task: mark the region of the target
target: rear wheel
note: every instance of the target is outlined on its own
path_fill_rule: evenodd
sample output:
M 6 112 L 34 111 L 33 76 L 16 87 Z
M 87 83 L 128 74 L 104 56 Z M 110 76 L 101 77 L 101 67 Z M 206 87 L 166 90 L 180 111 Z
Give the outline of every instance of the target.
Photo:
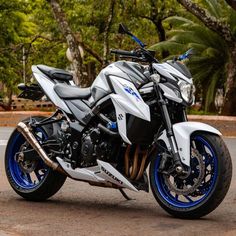
M 46 199 L 50 197 L 56 193 L 62 186 L 65 182 L 66 176 L 63 175 L 53 170 L 44 164 L 44 163 L 40 158 L 33 160 L 26 160 L 19 158 L 16 154 L 22 151 L 30 148 L 30 146 L 22 134 L 16 129 L 15 129 L 10 138 L 7 145 L 5 157 L 5 169 L 8 180 L 11 186 L 15 192 L 24 198 L 29 200 L 36 201 L 41 201 Z M 34 133 L 40 143 L 46 140 L 52 131 L 51 129 L 52 127 L 47 125 L 47 126 L 35 129 Z M 40 120 L 43 117 L 34 117 L 34 119 Z M 25 123 L 29 122 L 26 119 Z
M 216 208 L 223 200 L 229 188 L 232 175 L 232 165 L 230 155 L 226 146 L 221 138 L 216 135 L 208 133 L 199 132 L 193 134 L 191 137 L 191 158 L 190 162 L 191 168 L 186 176 L 180 176 L 163 173 L 158 171 L 161 160 L 160 159 L 160 155 L 152 159 L 150 166 L 150 180 L 152 191 L 156 199 L 160 206 L 173 216 L 181 218 L 198 218 L 208 214 Z

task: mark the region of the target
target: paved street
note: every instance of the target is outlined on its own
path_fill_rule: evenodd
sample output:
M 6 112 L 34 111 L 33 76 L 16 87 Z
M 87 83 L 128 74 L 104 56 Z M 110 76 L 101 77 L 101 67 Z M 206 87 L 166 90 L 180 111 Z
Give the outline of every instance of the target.
M 0 232 L 0 236 L 10 235 L 14 236 L 25 235 L 64 235 L 138 235 L 224 235 L 236 235 L 236 179 L 235 170 L 229 193 L 224 201 L 214 212 L 200 220 L 182 220 L 173 218 L 168 215 L 159 207 L 151 193 L 135 193 L 128 191 L 126 192 L 136 200 L 126 201 L 117 190 L 92 187 L 85 183 L 76 182 L 68 179 L 60 191 L 48 201 L 41 203 L 34 203 L 23 200 L 11 189 L 6 179 L 4 169 L 4 155 L 6 142 L 13 128 L 0 128 Z M 229 148 L 233 161 L 234 166 L 236 166 L 236 139 L 232 138 L 224 138 L 225 141 Z

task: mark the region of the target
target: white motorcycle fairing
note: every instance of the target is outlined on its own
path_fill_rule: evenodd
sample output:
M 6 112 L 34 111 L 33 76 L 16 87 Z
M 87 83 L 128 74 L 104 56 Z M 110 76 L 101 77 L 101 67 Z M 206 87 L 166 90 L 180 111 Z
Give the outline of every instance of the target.
M 131 144 L 131 141 L 127 138 L 127 134 L 126 113 L 140 118 L 144 120 L 150 121 L 150 111 L 149 107 L 143 100 L 137 89 L 134 84 L 130 80 L 127 74 L 125 73 L 116 66 L 116 63 L 113 63 L 102 70 L 97 77 L 91 86 L 91 90 L 96 89 L 103 91 L 105 95 L 111 93 L 111 89 L 106 79 L 106 76 L 109 77 L 110 81 L 115 93 L 109 95 L 114 105 L 117 119 L 118 131 L 124 142 Z M 54 83 L 44 74 L 36 66 L 32 66 L 33 75 L 47 96 L 52 102 L 55 106 L 60 108 L 67 113 L 71 114 L 71 112 L 64 100 L 60 98 L 54 90 Z M 94 97 L 92 96 L 87 100 L 92 103 L 94 102 Z M 71 84 L 72 87 L 75 84 Z
M 53 88 L 55 84 L 49 79 L 48 80 L 47 76 L 42 73 L 37 67 L 38 66 L 32 66 L 32 69 L 34 77 L 37 81 L 38 83 L 41 87 L 47 96 L 52 102 L 55 106 L 59 107 L 66 112 L 70 114 L 71 114 L 71 112 L 63 100 L 60 98 L 58 96 L 55 92 Z
M 116 94 L 111 94 L 110 96 L 114 105 L 116 113 L 119 134 L 120 134 L 122 138 L 126 143 L 131 144 L 131 143 L 127 136 L 126 119 L 126 114 L 130 114 L 145 120 L 150 121 L 150 111 L 149 107 L 143 100 L 135 86 L 134 86 L 132 82 L 126 80 L 118 77 L 113 76 L 109 76 Z
M 71 178 L 79 180 L 83 180 L 88 181 L 100 183 L 112 183 L 122 188 L 127 188 L 129 189 L 137 192 L 138 190 L 121 174 L 110 164 L 106 162 L 99 160 L 97 160 L 98 165 L 96 166 L 85 168 L 78 168 L 74 169 L 72 168 L 70 163 L 66 162 L 60 158 L 58 156 L 57 159 L 62 168 L 68 173 Z
M 211 126 L 210 125 L 199 122 L 180 122 L 182 123 L 177 123 L 173 125 L 173 130 L 175 138 L 178 148 L 178 150 L 180 157 L 182 163 L 188 166 L 190 166 L 190 154 L 191 156 L 190 149 L 190 138 L 192 133 L 196 131 L 203 131 L 216 134 L 218 135 L 222 135 L 218 130 Z M 168 138 L 165 129 L 162 134 L 158 139 L 164 141 L 164 142 L 169 150 L 170 150 L 170 146 Z

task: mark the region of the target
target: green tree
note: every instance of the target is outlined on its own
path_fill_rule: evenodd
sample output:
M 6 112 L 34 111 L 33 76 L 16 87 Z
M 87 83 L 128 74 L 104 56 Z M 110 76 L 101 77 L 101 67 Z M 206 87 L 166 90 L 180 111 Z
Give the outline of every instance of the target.
M 177 13 L 178 5 L 175 1 L 171 0 L 167 1 L 155 0 L 142 1 L 138 0 L 132 0 L 127 3 L 126 9 L 127 7 L 127 13 L 131 15 L 141 22 L 145 20 L 150 23 L 154 26 L 154 32 L 156 32 L 158 39 L 159 43 L 166 40 L 166 30 L 163 23 L 165 19 L 176 14 Z M 168 51 L 163 50 L 162 53 L 162 57 L 166 57 L 168 55 Z M 149 34 L 148 38 L 151 38 Z
M 3 87 L 1 94 L 3 100 L 0 104 L 4 109 L 8 110 L 10 109 L 12 93 L 14 92 L 17 83 L 22 80 L 23 71 L 22 70 L 22 51 L 24 44 L 28 42 L 30 36 L 32 36 L 35 32 L 34 28 L 35 26 L 30 20 L 25 11 L 25 5 L 23 1 L 19 0 L 13 2 L 5 1 L 0 0 L 0 30 L 1 34 L 0 41 L 0 81 Z
M 225 88 L 224 105 L 222 113 L 226 115 L 235 115 L 236 113 L 235 107 L 236 97 L 236 30 L 235 26 L 236 18 L 236 13 L 230 8 L 226 5 L 225 1 L 208 0 L 201 3 L 195 3 L 190 0 L 176 0 L 181 4 L 191 13 L 195 16 L 208 28 L 216 33 L 225 41 L 226 49 L 225 49 L 228 54 L 228 61 L 225 66 L 227 74 L 227 80 L 226 78 Z M 217 15 L 220 8 L 224 13 L 224 17 L 220 18 Z M 209 8 L 206 6 L 213 6 Z
M 200 22 L 195 19 L 190 20 L 184 17 L 173 16 L 164 21 L 173 27 L 168 33 L 168 41 L 162 42 L 155 45 L 152 48 L 156 50 L 164 50 L 168 49 L 172 54 L 168 57 L 171 59 L 182 53 L 190 48 L 194 48 L 196 56 L 192 57 L 188 64 L 193 76 L 195 84 L 197 88 L 198 96 L 203 98 L 203 108 L 206 112 L 215 110 L 214 105 L 214 99 L 216 88 L 220 88 L 223 87 L 225 76 L 225 66 L 228 56 L 225 50 L 225 42 L 215 33 L 205 27 Z
M 216 88 L 220 88 L 225 87 L 226 92 L 225 99 L 225 106 L 223 110 L 224 114 L 234 114 L 234 109 L 228 107 L 232 106 L 234 96 L 230 96 L 230 95 L 233 88 L 230 83 L 234 69 L 232 69 L 232 64 L 234 60 L 232 48 L 235 21 L 236 21 L 236 14 L 223 1 L 209 0 L 204 1 L 198 1 L 198 4 L 201 4 L 201 14 L 205 16 L 207 22 L 215 18 L 215 26 L 207 27 L 205 23 L 201 19 L 183 11 L 178 12 L 182 17 L 173 16 L 164 21 L 170 29 L 167 35 L 169 40 L 153 47 L 157 49 L 168 50 L 175 55 L 180 53 L 190 48 L 196 48 L 197 55 L 191 59 L 188 65 L 190 66 L 194 79 L 194 81 L 198 88 L 198 93 L 200 90 L 203 101 L 203 109 L 206 111 L 211 111 L 215 109 L 213 104 Z M 195 4 L 191 8 L 193 12 L 199 11 L 199 5 Z M 191 4 L 189 0 L 187 4 Z M 232 39 L 231 43 L 228 42 Z
M 157 35 L 152 33 L 156 31 L 153 23 L 147 20 L 136 17 L 131 17 L 128 9 L 129 5 L 132 1 L 124 2 L 125 1 L 95 0 L 96 1 L 89 0 L 85 1 L 81 0 L 72 0 L 70 1 L 58 1 L 61 7 L 66 14 L 67 22 L 80 45 L 81 45 L 86 53 L 83 59 L 84 71 L 85 75 L 91 71 L 91 64 L 93 69 L 94 67 L 92 78 L 87 78 L 88 84 L 90 84 L 99 70 L 113 59 L 113 56 L 109 54 L 109 48 L 115 48 L 132 49 L 137 46 L 134 42 L 127 37 L 127 39 L 117 34 L 118 26 L 120 22 L 126 23 L 132 31 L 140 37 L 144 39 L 145 42 L 153 44 L 156 40 Z
M 234 0 L 226 0 L 227 3 L 235 10 L 236 10 L 236 1 Z
M 75 73 L 74 74 L 74 79 L 76 84 L 80 84 L 83 79 L 83 63 L 81 54 L 79 48 L 79 43 L 76 39 L 76 38 L 71 29 L 66 18 L 65 14 L 57 0 L 46 0 L 50 3 L 53 13 L 53 14 L 60 27 L 62 34 L 65 38 L 69 47 L 71 54 L 72 58 L 72 62 Z
M 1 79 L 10 94 L 16 88 L 16 84 L 22 80 L 23 69 L 22 68 L 22 49 L 25 48 L 26 66 L 26 81 L 28 82 L 31 77 L 31 64 L 45 64 L 51 66 L 67 69 L 71 68 L 70 62 L 66 58 L 66 51 L 69 44 L 68 36 L 84 49 L 85 54 L 83 58 L 77 58 L 77 61 L 81 60 L 76 67 L 79 71 L 79 75 L 84 77 L 83 86 L 87 86 L 92 83 L 98 72 L 107 64 L 116 58 L 108 53 L 111 48 L 119 48 L 129 50 L 133 49 L 138 46 L 128 37 L 117 34 L 118 24 L 122 22 L 128 25 L 132 32 L 140 38 L 148 45 L 152 45 L 157 41 L 165 39 L 164 25 L 162 25 L 164 18 L 173 12 L 175 1 L 173 0 L 156 2 L 152 0 L 145 1 L 135 0 L 124 1 L 122 0 L 63 0 L 19 0 L 7 2 L 0 0 L 0 20 L 1 26 L 0 49 L 2 64 Z M 55 17 L 55 4 L 57 3 L 58 14 L 63 10 L 63 19 L 59 17 Z M 78 46 L 73 46 L 77 54 L 78 52 Z M 67 23 L 67 29 L 63 29 L 64 23 Z M 10 36 L 10 40 L 6 39 Z

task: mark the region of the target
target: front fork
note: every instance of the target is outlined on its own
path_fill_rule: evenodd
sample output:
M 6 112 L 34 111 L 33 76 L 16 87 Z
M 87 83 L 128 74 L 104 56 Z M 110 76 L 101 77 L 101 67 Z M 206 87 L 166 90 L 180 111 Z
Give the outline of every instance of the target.
M 167 107 L 167 102 L 164 100 L 161 92 L 159 88 L 158 90 L 157 84 L 155 87 L 156 93 L 158 97 L 158 101 L 162 112 L 162 115 L 164 119 L 164 123 L 166 131 L 166 133 L 170 146 L 170 151 L 173 159 L 174 167 L 174 168 L 178 175 L 179 174 L 184 174 L 185 172 L 185 171 L 182 164 L 178 150 L 178 147 L 175 138 L 170 117 Z M 184 119 L 187 120 L 186 114 L 184 114 Z

